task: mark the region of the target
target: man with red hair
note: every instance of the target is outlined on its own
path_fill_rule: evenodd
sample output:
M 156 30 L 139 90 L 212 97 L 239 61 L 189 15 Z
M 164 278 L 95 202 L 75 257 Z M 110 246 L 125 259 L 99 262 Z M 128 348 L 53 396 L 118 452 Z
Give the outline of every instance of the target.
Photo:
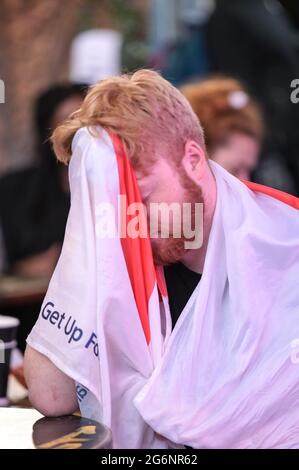
M 74 412 L 79 403 L 82 415 L 99 419 L 112 429 L 114 447 L 142 447 L 167 448 L 184 446 L 199 447 L 299 447 L 299 434 L 291 431 L 298 425 L 299 409 L 295 396 L 299 390 L 298 371 L 295 366 L 294 346 L 299 335 L 298 284 L 299 260 L 299 223 L 297 199 L 256 186 L 250 188 L 207 158 L 202 128 L 190 106 L 180 92 L 154 72 L 142 70 L 130 76 L 115 77 L 98 83 L 91 89 L 79 110 L 53 133 L 53 142 L 57 157 L 70 165 L 69 171 L 72 202 L 62 254 L 47 293 L 39 320 L 29 336 L 26 357 L 26 377 L 32 404 L 46 415 L 55 416 Z M 118 195 L 126 197 L 125 222 L 131 226 L 136 205 L 143 203 L 151 226 L 152 204 L 190 208 L 186 218 L 171 214 L 166 238 L 161 215 L 156 213 L 156 232 L 149 231 L 151 238 L 127 234 L 107 240 L 103 235 L 114 216 L 103 222 L 109 204 L 116 208 Z M 192 245 L 198 231 L 202 234 L 200 245 Z M 196 227 L 190 237 L 185 228 L 191 223 Z M 197 217 L 198 206 L 203 207 L 202 217 Z

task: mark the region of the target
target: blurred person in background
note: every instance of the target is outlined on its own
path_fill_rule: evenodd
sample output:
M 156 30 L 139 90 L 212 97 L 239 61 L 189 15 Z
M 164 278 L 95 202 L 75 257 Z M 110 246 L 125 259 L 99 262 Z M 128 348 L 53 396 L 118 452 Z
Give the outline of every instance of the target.
M 180 89 L 190 103 L 204 129 L 206 145 L 210 157 L 235 176 L 239 178 L 249 180 L 258 163 L 264 129 L 262 115 L 257 105 L 240 82 L 231 78 L 217 77 L 186 85 Z
M 153 5 L 153 26 L 152 41 L 154 52 L 151 65 L 161 71 L 164 77 L 179 86 L 189 80 L 205 78 L 209 74 L 219 73 L 241 80 L 262 108 L 267 128 L 259 164 L 253 176 L 254 181 L 295 194 L 299 195 L 299 139 L 297 129 L 297 124 L 299 117 L 299 106 L 291 101 L 291 81 L 299 77 L 299 11 L 298 0 L 199 0 L 188 0 L 181 2 L 154 0 Z
M 210 67 L 206 39 L 206 25 L 215 7 L 213 0 L 185 0 L 181 2 L 176 2 L 172 0 L 152 0 L 150 3 L 151 7 L 150 36 L 151 55 L 149 63 L 150 67 L 160 70 L 163 76 L 176 86 L 182 85 L 186 80 L 202 78 L 208 74 Z
M 297 127 L 299 116 L 299 106 L 290 101 L 291 90 L 290 85 L 293 79 L 299 77 L 299 54 L 298 17 L 298 1 L 256 0 L 215 0 L 215 9 L 209 19 L 206 28 L 206 42 L 208 49 L 209 64 L 211 73 L 221 73 L 240 79 L 248 88 L 250 92 L 261 105 L 267 125 L 267 130 L 259 167 L 254 177 L 255 181 L 270 186 L 292 193 L 299 194 L 299 137 Z M 289 18 L 294 18 L 292 23 Z
M 67 168 L 63 165 L 57 162 L 48 138 L 54 128 L 80 107 L 86 91 L 86 86 L 82 84 L 60 84 L 50 88 L 39 96 L 35 105 L 34 115 L 37 134 L 37 151 L 39 162 L 36 166 L 5 175 L 0 181 L 0 214 L 6 262 L 6 270 L 11 273 L 24 276 L 36 277 L 41 276 L 50 277 L 58 259 L 64 235 L 65 226 L 70 205 Z

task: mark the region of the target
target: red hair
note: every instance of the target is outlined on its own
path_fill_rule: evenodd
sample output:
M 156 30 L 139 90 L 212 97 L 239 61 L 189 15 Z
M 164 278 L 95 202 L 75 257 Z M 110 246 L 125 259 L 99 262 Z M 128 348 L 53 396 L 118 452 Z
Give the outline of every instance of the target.
M 187 85 L 181 88 L 181 91 L 188 100 L 202 125 L 204 131 L 207 148 L 210 153 L 216 147 L 224 142 L 232 133 L 239 133 L 248 135 L 259 141 L 263 138 L 264 129 L 262 116 L 258 106 L 252 99 L 243 85 L 238 81 L 231 78 L 218 77 L 209 79 L 196 83 Z M 234 99 L 239 97 L 239 101 Z
M 52 137 L 53 146 L 58 159 L 67 164 L 71 157 L 71 144 L 76 131 L 81 127 L 88 127 L 93 134 L 96 125 L 111 131 L 121 139 L 134 166 L 143 165 L 163 154 L 176 162 L 183 157 L 185 144 L 189 140 L 194 140 L 204 148 L 203 131 L 194 112 L 185 97 L 173 86 L 156 72 L 149 70 L 140 70 L 131 75 L 124 75 L 110 78 L 99 82 L 90 89 L 80 109 L 73 114 L 69 119 L 55 130 Z

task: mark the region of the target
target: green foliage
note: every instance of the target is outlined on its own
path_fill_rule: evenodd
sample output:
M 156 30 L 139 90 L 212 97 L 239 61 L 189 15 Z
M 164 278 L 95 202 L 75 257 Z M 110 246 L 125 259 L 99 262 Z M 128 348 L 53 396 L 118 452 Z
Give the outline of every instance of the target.
M 148 48 L 146 42 L 146 20 L 131 0 L 101 0 L 103 10 L 105 9 L 112 21 L 111 27 L 122 33 L 123 37 L 122 65 L 123 71 L 130 72 L 146 65 L 148 56 Z M 81 30 L 89 29 L 91 27 L 101 27 L 100 23 L 95 25 L 93 11 L 99 4 L 99 0 L 85 0 L 84 11 L 81 18 Z
M 109 5 L 110 11 L 115 21 L 117 29 L 122 32 L 124 40 L 123 49 L 123 69 L 126 71 L 132 71 L 138 68 L 145 66 L 147 61 L 148 49 L 145 40 L 145 22 L 143 17 L 133 4 L 131 0 L 110 0 Z

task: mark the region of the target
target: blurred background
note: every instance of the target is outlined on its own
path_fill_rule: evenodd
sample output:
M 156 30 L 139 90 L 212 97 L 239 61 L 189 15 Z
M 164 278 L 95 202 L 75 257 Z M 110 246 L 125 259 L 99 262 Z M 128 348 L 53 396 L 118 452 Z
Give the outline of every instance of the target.
M 299 75 L 299 1 L 292 0 L 63 0 L 0 0 L 0 78 L 5 84 L 5 102 L 0 104 L 0 273 L 0 313 L 20 317 L 19 348 L 24 349 L 26 335 L 35 321 L 47 284 L 60 252 L 69 205 L 67 169 L 56 163 L 48 138 L 54 127 L 80 106 L 89 85 L 109 76 L 146 67 L 154 68 L 181 90 L 189 100 L 204 127 L 209 155 L 238 177 L 248 179 L 299 195 L 299 106 L 291 95 Z

